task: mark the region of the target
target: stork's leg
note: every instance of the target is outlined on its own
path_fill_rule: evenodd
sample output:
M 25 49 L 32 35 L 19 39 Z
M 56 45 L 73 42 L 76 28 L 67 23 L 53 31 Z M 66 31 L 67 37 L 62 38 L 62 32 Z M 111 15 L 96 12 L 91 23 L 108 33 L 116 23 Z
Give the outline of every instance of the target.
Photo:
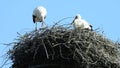
M 44 28 L 44 20 L 42 23 L 42 28 Z
M 35 30 L 37 30 L 37 22 L 36 25 Z

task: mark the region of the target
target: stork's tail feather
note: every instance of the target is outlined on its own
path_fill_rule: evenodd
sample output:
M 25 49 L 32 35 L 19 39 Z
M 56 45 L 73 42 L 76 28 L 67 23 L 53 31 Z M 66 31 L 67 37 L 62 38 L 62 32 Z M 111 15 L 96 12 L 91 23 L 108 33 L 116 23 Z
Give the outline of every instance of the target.
M 93 27 L 94 26 L 90 25 L 91 29 L 91 31 L 93 31 Z

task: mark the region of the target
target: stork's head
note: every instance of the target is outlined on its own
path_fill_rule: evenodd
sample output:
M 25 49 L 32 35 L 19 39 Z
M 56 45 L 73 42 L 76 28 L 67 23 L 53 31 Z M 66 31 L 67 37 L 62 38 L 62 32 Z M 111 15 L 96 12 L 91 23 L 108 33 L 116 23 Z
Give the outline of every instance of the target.
M 81 19 L 80 13 L 79 15 L 78 13 L 75 17 L 75 19 Z

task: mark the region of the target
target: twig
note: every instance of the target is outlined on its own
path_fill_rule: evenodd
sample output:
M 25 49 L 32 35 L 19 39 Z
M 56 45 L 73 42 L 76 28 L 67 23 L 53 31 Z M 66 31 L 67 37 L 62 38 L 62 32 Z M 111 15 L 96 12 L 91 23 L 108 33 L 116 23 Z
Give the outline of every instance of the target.
M 9 59 L 6 59 L 4 63 L 2 64 L 0 68 L 2 68 L 5 64 L 6 66 L 6 62 L 7 63 Z
M 44 43 L 44 40 L 42 38 L 42 43 L 44 47 L 46 54 L 48 60 L 49 58 L 49 53 L 48 55 L 47 49 Z

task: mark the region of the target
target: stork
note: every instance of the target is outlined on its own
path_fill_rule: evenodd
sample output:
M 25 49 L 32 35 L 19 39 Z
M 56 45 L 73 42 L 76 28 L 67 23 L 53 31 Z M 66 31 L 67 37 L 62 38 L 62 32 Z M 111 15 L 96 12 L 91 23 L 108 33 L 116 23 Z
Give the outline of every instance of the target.
M 81 18 L 80 14 L 77 14 L 74 19 L 72 23 L 73 23 L 74 28 L 77 29 L 77 28 L 90 30 L 92 31 L 92 24 L 91 26 L 88 22 Z
M 46 8 L 45 8 L 42 6 L 38 6 L 38 7 L 34 9 L 32 16 L 33 18 L 33 22 L 36 23 L 36 31 L 37 29 L 37 22 L 42 22 L 42 28 L 44 28 L 44 21 L 46 17 L 47 13 Z

